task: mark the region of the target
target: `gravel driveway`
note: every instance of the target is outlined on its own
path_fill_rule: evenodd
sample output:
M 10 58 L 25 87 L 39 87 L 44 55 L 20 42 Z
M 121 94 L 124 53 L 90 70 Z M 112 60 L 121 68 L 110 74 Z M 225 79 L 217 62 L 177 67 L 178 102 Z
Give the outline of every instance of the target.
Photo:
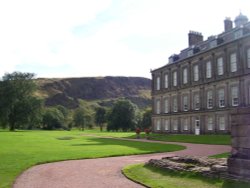
M 199 144 L 164 142 L 156 141 L 140 140 L 136 140 L 139 141 L 154 142 L 171 144 L 177 144 L 182 145 L 187 147 L 187 149 L 181 151 L 162 153 L 138 155 L 115 157 L 92 159 L 74 160 L 50 163 L 35 166 L 23 172 L 16 180 L 12 188 L 139 188 L 144 186 L 135 183 L 129 180 L 121 174 L 121 169 L 128 164 L 132 164 L 145 162 L 152 158 L 159 159 L 165 156 L 180 155 L 178 156 L 188 155 L 203 156 L 207 156 L 231 151 L 231 146 L 217 145 L 209 145 Z

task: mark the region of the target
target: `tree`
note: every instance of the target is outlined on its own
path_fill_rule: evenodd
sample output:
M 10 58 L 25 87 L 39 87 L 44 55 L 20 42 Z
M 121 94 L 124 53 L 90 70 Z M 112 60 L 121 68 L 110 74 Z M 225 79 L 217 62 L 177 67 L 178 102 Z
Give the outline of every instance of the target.
M 65 126 L 69 129 L 71 129 L 70 124 L 70 120 L 71 122 L 70 117 L 70 113 L 68 109 L 61 105 L 57 105 L 56 107 L 62 114 L 64 118 L 63 117 L 63 122 L 64 126 Z
M 34 92 L 36 91 L 36 85 L 33 79 L 35 74 L 31 73 L 28 73 L 14 72 L 10 74 L 6 73 L 0 82 L 0 119 L 2 123 L 8 126 L 11 131 L 13 131 L 17 128 L 22 128 L 35 124 L 39 118 L 39 113 L 42 107 L 42 101 L 34 96 Z
M 100 127 L 100 131 L 104 130 L 103 129 L 103 125 L 106 121 L 106 112 L 105 108 L 101 107 L 99 107 L 96 109 L 95 118 L 95 123 Z
M 75 110 L 73 117 L 73 121 L 76 127 L 78 127 L 82 130 L 84 130 L 85 124 L 85 118 L 84 113 L 85 115 L 84 109 L 80 108 L 79 108 Z
M 151 109 L 147 109 L 143 114 L 141 125 L 141 127 L 144 129 L 152 127 L 151 126 L 151 120 L 152 110 Z
M 64 116 L 62 112 L 56 108 L 54 107 L 49 108 L 45 109 L 45 111 L 43 115 L 43 129 L 50 130 L 62 128 L 66 128 L 64 126 Z
M 137 106 L 130 101 L 131 100 L 121 99 L 123 100 L 118 100 L 114 105 L 109 116 L 108 126 L 107 128 L 108 130 L 112 130 L 119 131 L 117 130 L 127 131 L 135 128 L 136 122 L 136 112 Z

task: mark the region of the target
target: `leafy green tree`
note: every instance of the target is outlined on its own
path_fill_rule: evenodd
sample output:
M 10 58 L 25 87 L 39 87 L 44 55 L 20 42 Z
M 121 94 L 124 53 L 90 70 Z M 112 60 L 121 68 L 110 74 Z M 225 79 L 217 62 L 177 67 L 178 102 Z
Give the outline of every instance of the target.
M 56 108 L 62 113 L 64 118 L 63 121 L 64 126 L 67 126 L 70 130 L 71 128 L 71 124 L 70 126 L 71 121 L 70 116 L 70 111 L 68 109 L 61 105 L 57 105 Z
M 141 127 L 144 129 L 152 127 L 151 126 L 151 122 L 152 124 L 151 119 L 152 113 L 152 109 L 147 109 L 143 114 L 141 125 Z
M 62 128 L 66 128 L 64 126 L 64 116 L 62 112 L 56 108 L 54 107 L 49 108 L 45 109 L 45 111 L 43 115 L 43 129 L 50 130 Z
M 0 119 L 2 124 L 9 126 L 9 130 L 13 131 L 18 128 L 24 128 L 28 126 L 32 126 L 39 121 L 39 113 L 42 107 L 42 101 L 35 97 L 34 94 L 37 88 L 34 82 L 34 73 L 28 73 L 14 72 L 12 73 L 6 73 L 2 78 L 0 82 Z
M 100 127 L 100 131 L 103 131 L 103 126 L 106 121 L 106 109 L 102 107 L 98 107 L 97 109 L 96 107 L 95 119 L 95 123 Z
M 85 124 L 86 123 L 85 120 L 85 114 L 84 109 L 80 108 L 79 108 L 77 109 L 76 109 L 73 115 L 73 121 L 75 126 L 82 130 L 84 130 Z
M 137 106 L 130 101 L 131 100 L 121 99 L 116 102 L 111 110 L 111 112 L 109 116 L 108 126 L 107 129 L 109 130 L 113 130 L 117 131 L 120 130 L 125 131 L 132 130 L 135 128 L 136 122 L 136 112 Z

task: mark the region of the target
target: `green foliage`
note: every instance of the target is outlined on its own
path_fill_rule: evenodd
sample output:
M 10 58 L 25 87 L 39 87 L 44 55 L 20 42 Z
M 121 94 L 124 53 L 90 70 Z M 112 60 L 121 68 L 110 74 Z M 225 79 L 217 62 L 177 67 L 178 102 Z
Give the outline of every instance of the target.
M 54 107 L 49 108 L 45 109 L 45 111 L 43 115 L 43 129 L 48 130 L 52 130 L 62 128 L 64 128 L 64 118 L 65 118 L 62 112 L 56 108 Z
M 130 165 L 126 167 L 123 169 L 123 173 L 130 179 L 134 181 L 142 184 L 148 187 L 162 187 L 173 188 L 195 188 L 193 187 L 202 188 L 249 188 L 250 184 L 248 183 L 229 181 L 219 179 L 215 179 L 203 177 L 197 174 L 191 173 L 183 173 L 171 171 L 166 170 L 155 167 L 153 167 L 149 165 L 139 164 L 135 164 L 137 165 Z
M 9 132 L 0 130 L 0 153 L 0 187 L 3 188 L 11 187 L 11 184 L 14 180 L 21 172 L 34 165 L 48 162 L 65 160 L 76 159 L 93 158 L 115 156 L 139 154 L 173 151 L 184 149 L 183 146 L 152 143 L 141 143 L 137 142 L 98 138 L 81 136 L 83 132 L 75 131 L 23 131 Z
M 152 123 L 151 121 L 152 109 L 147 109 L 143 114 L 141 126 L 142 129 L 150 128 Z
M 13 72 L 12 74 L 7 73 L 3 76 L 0 82 L 0 117 L 1 123 L 5 128 L 8 124 L 10 130 L 13 131 L 18 128 L 31 128 L 37 123 L 38 123 L 41 117 L 40 114 L 42 106 L 42 101 L 33 96 L 36 89 L 36 84 L 33 82 L 34 74 L 30 73 Z
M 86 119 L 84 115 L 85 114 L 84 109 L 80 108 L 79 108 L 75 110 L 73 117 L 73 121 L 75 126 L 82 130 L 84 130 L 85 125 L 86 121 Z
M 116 102 L 111 110 L 110 114 L 108 116 L 108 124 L 107 129 L 110 130 L 116 131 L 120 130 L 125 131 L 132 130 L 135 128 L 136 122 L 136 116 L 137 106 L 130 101 L 125 99 L 121 99 Z
M 98 107 L 97 109 L 96 107 L 95 119 L 95 123 L 100 127 L 100 131 L 104 130 L 103 129 L 103 125 L 106 121 L 106 109 L 102 107 Z

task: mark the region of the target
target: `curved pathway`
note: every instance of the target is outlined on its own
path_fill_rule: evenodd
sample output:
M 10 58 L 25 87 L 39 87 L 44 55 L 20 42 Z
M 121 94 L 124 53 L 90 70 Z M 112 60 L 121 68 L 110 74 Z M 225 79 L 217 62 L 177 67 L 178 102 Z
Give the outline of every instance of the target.
M 187 149 L 174 152 L 150 154 L 103 158 L 95 159 L 72 160 L 68 161 L 57 162 L 39 165 L 32 167 L 21 174 L 16 180 L 12 188 L 129 188 L 138 188 L 145 187 L 129 180 L 121 174 L 121 169 L 125 166 L 129 164 L 142 163 L 147 161 L 152 158 L 159 159 L 166 156 L 179 155 L 184 155 L 207 156 L 230 151 L 231 147 L 232 146 L 218 145 L 192 144 L 188 143 L 166 142 L 142 140 L 137 140 L 135 141 L 165 143 L 182 145 L 187 147 Z M 125 140 L 132 140 L 130 139 L 122 139 Z

